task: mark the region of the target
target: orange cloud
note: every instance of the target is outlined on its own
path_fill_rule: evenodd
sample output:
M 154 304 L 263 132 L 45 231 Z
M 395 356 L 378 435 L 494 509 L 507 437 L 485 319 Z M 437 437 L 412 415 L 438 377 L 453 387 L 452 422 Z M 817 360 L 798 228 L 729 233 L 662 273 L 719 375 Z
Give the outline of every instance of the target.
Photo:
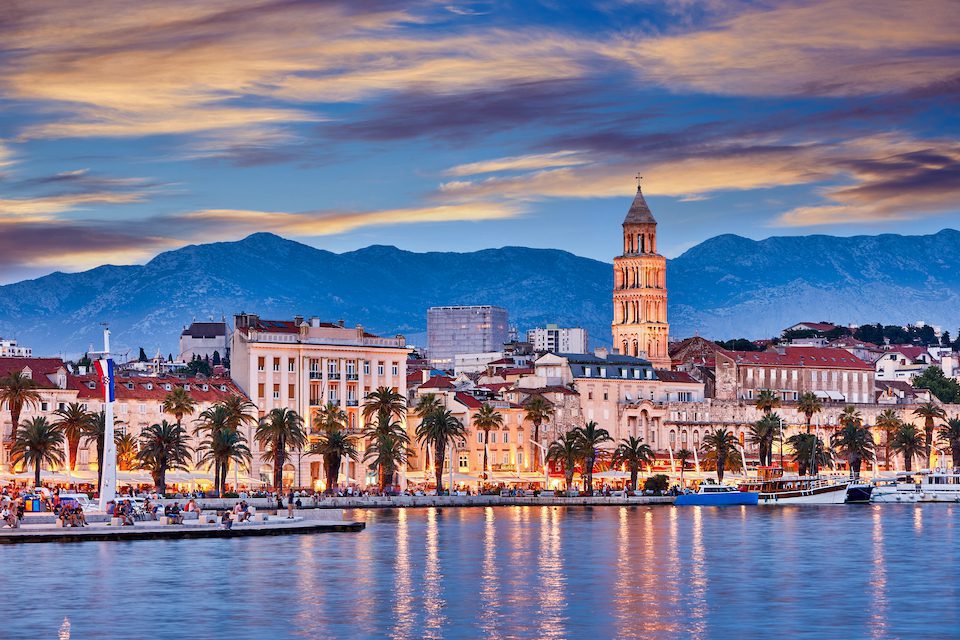
M 633 66 L 638 76 L 672 88 L 683 86 L 699 91 L 729 95 L 819 95 L 836 96 L 889 93 L 927 86 L 957 76 L 956 49 L 960 41 L 960 12 L 953 0 L 926 0 L 920 3 L 897 0 L 828 0 L 823 2 L 777 3 L 771 8 L 757 8 L 691 32 L 655 37 L 640 35 L 621 37 L 600 51 Z

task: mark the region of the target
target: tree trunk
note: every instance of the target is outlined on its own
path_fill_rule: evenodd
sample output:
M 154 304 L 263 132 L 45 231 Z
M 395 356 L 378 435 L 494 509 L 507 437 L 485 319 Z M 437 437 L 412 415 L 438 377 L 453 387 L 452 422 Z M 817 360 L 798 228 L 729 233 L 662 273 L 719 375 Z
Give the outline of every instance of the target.
M 100 441 L 97 448 L 98 462 L 97 480 L 98 494 L 102 491 L 102 473 L 104 461 L 104 445 L 102 441 Z
M 220 494 L 221 498 L 226 492 L 226 482 L 228 475 L 230 467 L 230 460 L 226 459 L 221 466 L 220 490 Z M 235 491 L 237 489 L 235 486 Z
M 213 472 L 214 476 L 214 491 L 217 493 L 218 497 L 223 497 L 220 488 L 220 480 L 221 474 L 220 461 L 215 459 Z
M 484 440 L 483 461 L 483 465 L 482 469 L 483 473 L 483 477 L 485 481 L 488 479 L 488 451 L 489 433 L 489 429 L 484 429 Z
M 585 465 L 584 474 L 586 485 L 585 487 L 587 495 L 593 496 L 593 468 L 595 460 L 595 454 L 585 459 Z
M 955 471 L 960 465 L 960 442 L 951 443 L 951 448 L 952 466 Z
M 78 451 L 80 442 L 80 436 L 76 436 L 68 439 L 68 462 L 71 472 L 76 471 L 76 463 L 78 455 Z
M 534 446 L 534 451 L 532 452 L 534 456 L 534 471 L 542 471 L 542 465 L 540 464 L 541 456 L 540 446 Z M 534 442 L 539 445 L 539 431 L 541 424 L 539 420 L 534 420 Z
M 716 461 L 718 481 L 721 482 L 723 481 L 725 466 L 725 456 L 717 455 L 717 459 Z
M 932 418 L 926 418 L 924 426 L 925 436 L 925 457 L 924 464 L 929 466 L 929 463 L 932 447 L 934 424 Z
M 38 457 L 35 463 L 35 487 L 41 487 L 40 481 L 41 471 L 41 461 Z
M 163 466 L 157 467 L 156 473 L 155 482 L 158 493 L 162 496 L 164 496 L 166 492 L 166 488 L 165 475 L 166 470 Z
M 340 457 L 335 455 L 331 454 L 326 465 L 326 478 L 327 490 L 331 495 L 335 495 L 335 488 L 337 483 L 341 461 Z
M 283 488 L 282 483 L 282 476 L 284 460 L 284 449 L 278 442 L 275 448 L 273 476 L 274 488 L 278 493 L 282 493 Z
M 443 469 L 445 458 L 445 443 L 437 443 L 435 447 L 434 456 L 434 468 L 436 483 L 436 495 L 440 496 L 442 492 L 442 481 Z
M 572 466 L 564 469 L 565 476 L 566 490 L 569 492 L 572 486 L 573 476 L 573 470 Z
M 912 471 L 912 457 L 906 453 L 904 455 L 904 459 L 905 471 L 909 473 Z
M 637 463 L 631 463 L 630 472 L 630 480 L 631 490 L 636 492 L 637 485 L 638 471 L 638 467 Z
M 812 415 L 806 415 L 805 413 L 806 417 L 806 433 L 809 434 L 811 433 L 811 427 Z

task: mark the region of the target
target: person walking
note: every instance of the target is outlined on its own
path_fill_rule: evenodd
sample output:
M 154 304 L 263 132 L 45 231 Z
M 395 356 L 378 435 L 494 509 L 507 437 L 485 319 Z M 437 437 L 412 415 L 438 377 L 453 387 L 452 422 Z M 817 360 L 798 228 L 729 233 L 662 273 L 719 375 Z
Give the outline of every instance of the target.
M 288 514 L 287 519 L 293 519 L 294 517 L 295 497 L 293 489 L 291 488 L 288 493 L 287 498 L 287 506 Z

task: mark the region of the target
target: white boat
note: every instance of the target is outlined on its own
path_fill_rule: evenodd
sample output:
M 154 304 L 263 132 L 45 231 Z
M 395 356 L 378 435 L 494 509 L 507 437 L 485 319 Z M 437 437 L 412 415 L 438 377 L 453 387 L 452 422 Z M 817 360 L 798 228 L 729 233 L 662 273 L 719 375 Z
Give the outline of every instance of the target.
M 930 502 L 945 502 L 960 503 L 960 473 L 948 471 L 941 469 L 905 473 L 900 473 L 893 477 L 875 479 L 872 501 L 878 503 L 907 503 Z
M 739 489 L 747 491 L 755 491 L 759 494 L 758 505 L 830 504 L 844 504 L 847 499 L 847 492 L 851 482 L 847 479 L 840 479 L 818 476 L 783 476 L 780 468 L 761 468 L 761 478 L 741 484 Z

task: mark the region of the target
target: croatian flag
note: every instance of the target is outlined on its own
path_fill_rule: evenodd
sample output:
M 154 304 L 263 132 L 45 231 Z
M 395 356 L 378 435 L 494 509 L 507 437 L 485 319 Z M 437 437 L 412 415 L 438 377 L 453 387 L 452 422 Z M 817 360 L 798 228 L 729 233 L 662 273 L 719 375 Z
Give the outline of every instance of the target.
M 107 402 L 112 402 L 115 400 L 114 377 L 114 363 L 112 359 L 100 359 L 93 362 L 102 382 L 104 390 L 104 400 Z

